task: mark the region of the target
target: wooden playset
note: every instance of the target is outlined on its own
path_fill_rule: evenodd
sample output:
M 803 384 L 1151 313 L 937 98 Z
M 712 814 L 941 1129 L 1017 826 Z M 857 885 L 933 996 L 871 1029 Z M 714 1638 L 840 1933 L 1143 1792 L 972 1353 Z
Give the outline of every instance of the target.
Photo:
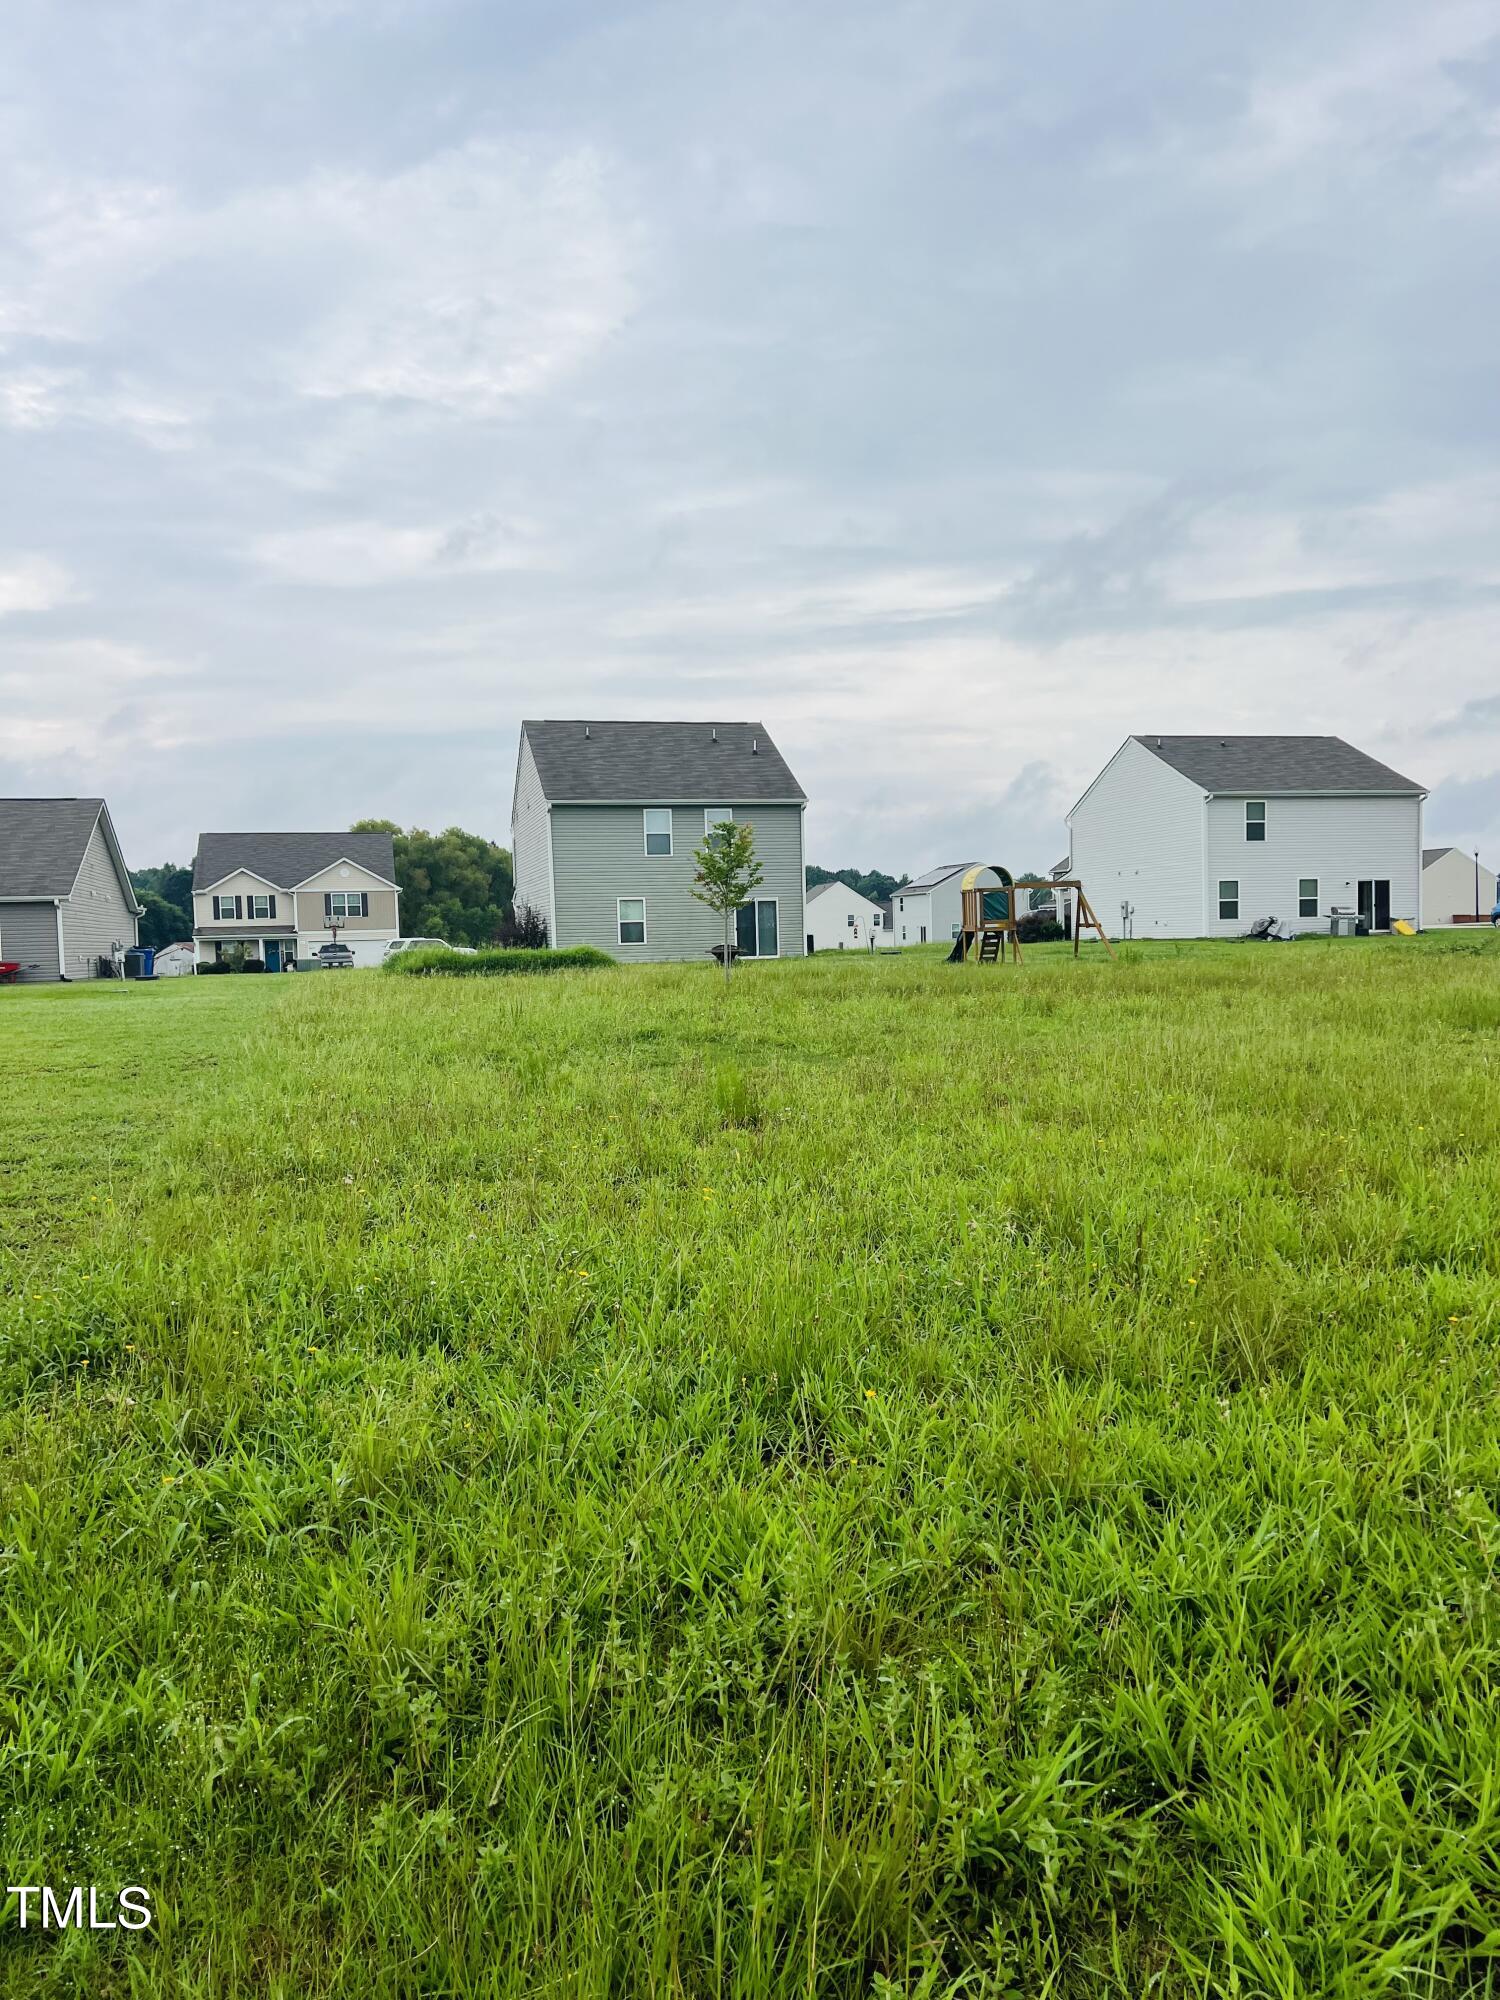
M 1103 926 L 1089 903 L 1078 878 L 1013 878 L 1008 870 L 998 865 L 977 865 L 967 871 L 962 880 L 962 919 L 960 932 L 949 955 L 949 963 L 967 962 L 972 951 L 975 964 L 993 964 L 1006 959 L 1007 942 L 1017 964 L 1021 961 L 1019 893 L 1041 888 L 1051 891 L 1071 891 L 1074 897 L 1073 954 L 1078 957 L 1080 932 L 1085 926 L 1095 931 L 1112 959 L 1114 954 Z

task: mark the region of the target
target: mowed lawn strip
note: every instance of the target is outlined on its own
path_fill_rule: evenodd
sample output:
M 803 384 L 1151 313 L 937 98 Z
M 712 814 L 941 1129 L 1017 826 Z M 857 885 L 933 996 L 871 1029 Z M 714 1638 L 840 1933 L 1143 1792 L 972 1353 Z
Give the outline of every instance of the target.
M 1484 1992 L 1500 1943 L 1500 1542 L 1495 1343 L 1500 1327 L 1500 952 L 1488 938 L 1126 949 L 1120 963 L 1038 948 L 1018 969 L 947 968 L 935 952 L 742 967 L 727 994 L 712 968 L 624 968 L 507 982 L 326 976 L 0 996 L 0 1041 L 47 1055 L 12 1072 L 10 1126 L 56 1137 L 45 1242 L 1 1263 L 6 1629 L 0 1775 L 7 1880 L 148 1884 L 160 1916 L 147 1936 L 0 1934 L 0 1992 L 108 1995 L 1117 1994 L 1368 1995 Z M 134 1079 L 82 1118 L 79 1076 L 104 1073 L 127 1022 Z

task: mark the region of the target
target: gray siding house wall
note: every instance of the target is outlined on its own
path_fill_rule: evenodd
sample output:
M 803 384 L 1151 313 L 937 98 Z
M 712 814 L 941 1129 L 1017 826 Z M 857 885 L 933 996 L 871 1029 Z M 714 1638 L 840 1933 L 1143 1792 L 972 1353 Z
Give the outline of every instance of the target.
M 751 900 L 775 907 L 776 957 L 805 955 L 804 794 L 761 723 L 592 722 L 523 722 L 511 812 L 516 899 L 544 912 L 554 945 L 594 944 L 624 962 L 703 961 L 722 938 L 723 922 L 693 896 L 694 856 L 712 820 L 727 815 L 754 828 L 756 857 L 764 878 Z M 648 852 L 646 813 L 670 814 L 671 852 Z M 644 903 L 644 939 L 622 940 L 621 902 Z M 752 930 L 759 942 L 770 939 L 769 912 L 758 910 Z M 654 821 L 652 846 L 659 846 L 660 821 Z
M 115 945 L 130 947 L 137 941 L 137 923 L 133 902 L 128 906 L 100 823 L 95 825 L 71 894 L 63 909 L 64 973 L 70 981 L 96 977 L 99 957 L 110 955 Z
M 19 962 L 21 969 L 17 978 L 22 982 L 56 981 L 59 977 L 57 905 L 51 902 L 17 902 L 0 903 L 0 959 Z
M 672 807 L 672 854 L 667 856 L 645 854 L 644 808 L 628 806 L 555 806 L 551 813 L 554 870 L 557 889 L 557 944 L 596 943 L 621 959 L 642 962 L 705 958 L 722 936 L 722 920 L 692 895 L 695 849 L 702 845 L 706 829 L 704 805 Z M 802 807 L 792 805 L 732 806 L 733 819 L 753 825 L 757 859 L 765 879 L 754 893 L 754 901 L 776 901 L 780 957 L 805 956 L 805 920 L 803 908 Z M 617 936 L 620 898 L 645 899 L 646 943 L 621 945 Z

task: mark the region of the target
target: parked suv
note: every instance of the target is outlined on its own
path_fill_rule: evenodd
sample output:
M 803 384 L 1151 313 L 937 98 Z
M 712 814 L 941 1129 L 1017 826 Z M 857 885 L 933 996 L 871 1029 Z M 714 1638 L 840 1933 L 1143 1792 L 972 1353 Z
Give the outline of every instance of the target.
M 354 954 L 348 946 L 337 942 L 321 944 L 314 955 L 315 964 L 320 967 L 332 969 L 349 969 L 354 967 L 356 962 Z
M 446 950 L 450 948 L 444 940 L 430 937 L 395 938 L 386 945 L 382 960 L 387 960 L 404 951 L 433 948 Z

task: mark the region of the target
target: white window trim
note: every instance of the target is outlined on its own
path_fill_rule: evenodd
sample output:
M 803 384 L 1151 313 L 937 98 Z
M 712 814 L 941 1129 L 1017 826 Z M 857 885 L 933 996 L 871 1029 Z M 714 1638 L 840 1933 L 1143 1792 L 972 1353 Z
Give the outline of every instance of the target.
M 719 824 L 734 823 L 733 807 L 704 807 L 704 831 L 705 837 Z
M 643 807 L 643 854 L 649 859 L 658 859 L 671 858 L 674 850 L 674 828 L 672 807 Z M 649 840 L 653 831 L 649 825 L 649 816 L 654 813 L 665 814 L 668 823 L 666 831 L 669 844 L 665 854 L 653 853 L 649 847 Z M 658 835 L 661 829 L 655 829 Z
M 1264 844 L 1266 839 L 1267 813 L 1266 800 L 1246 800 L 1244 804 L 1244 813 L 1245 841 L 1250 844 Z M 1250 807 L 1257 804 L 1260 808 L 1260 816 L 1258 820 L 1252 820 L 1250 816 Z M 1261 831 L 1257 839 L 1252 839 L 1250 829 L 1252 825 L 1260 827 Z
M 639 948 L 649 943 L 649 932 L 647 908 L 647 899 L 643 897 L 622 898 L 617 898 L 617 946 L 624 949 Z M 641 916 L 642 938 L 638 941 L 625 941 L 621 935 L 624 921 L 621 912 L 626 901 L 639 904 L 642 912 Z
M 1298 878 L 1297 894 L 1299 918 L 1308 916 L 1317 917 L 1321 893 L 1321 878 Z M 1313 893 L 1310 899 L 1303 897 L 1301 884 L 1305 881 L 1310 881 L 1313 885 Z M 1311 900 L 1315 906 L 1311 912 L 1305 912 L 1300 908 L 1303 900 Z
M 781 958 L 781 928 L 779 904 L 779 896 L 768 897 L 752 896 L 747 904 L 736 908 L 754 908 L 763 903 L 771 903 L 776 909 L 777 950 L 771 954 L 762 954 L 759 949 L 759 928 L 758 911 L 755 920 L 755 928 L 757 949 L 753 956 L 757 960 L 772 960 Z
M 1240 922 L 1239 912 L 1241 899 L 1240 891 L 1241 885 L 1240 878 L 1216 878 L 1215 908 L 1220 922 Z M 1235 911 L 1229 916 L 1224 915 L 1222 906 L 1226 902 L 1233 902 Z M 1232 896 L 1227 896 L 1223 893 L 1227 883 L 1232 883 L 1234 892 Z

